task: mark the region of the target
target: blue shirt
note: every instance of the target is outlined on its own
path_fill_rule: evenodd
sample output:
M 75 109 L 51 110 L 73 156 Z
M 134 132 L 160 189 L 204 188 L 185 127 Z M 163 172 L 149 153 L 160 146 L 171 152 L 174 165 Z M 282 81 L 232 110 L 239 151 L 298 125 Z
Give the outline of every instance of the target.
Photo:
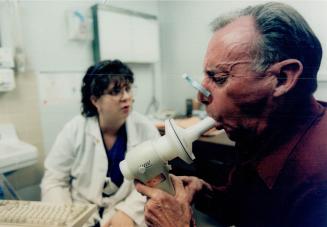
M 121 172 L 119 167 L 119 163 L 125 158 L 125 154 L 127 147 L 127 139 L 126 128 L 125 124 L 119 129 L 118 134 L 116 140 L 114 144 L 111 149 L 107 149 L 107 152 L 106 152 L 108 160 L 109 166 L 107 173 L 107 177 L 111 177 L 111 181 L 115 183 L 117 187 L 120 187 L 123 182 L 123 176 Z

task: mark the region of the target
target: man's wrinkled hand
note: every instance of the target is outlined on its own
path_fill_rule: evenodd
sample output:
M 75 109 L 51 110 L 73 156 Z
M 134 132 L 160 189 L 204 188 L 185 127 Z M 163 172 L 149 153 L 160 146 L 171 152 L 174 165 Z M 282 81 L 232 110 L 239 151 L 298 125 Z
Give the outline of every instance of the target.
M 184 187 L 187 192 L 188 198 L 189 203 L 192 203 L 193 199 L 196 194 L 197 193 L 203 189 L 205 189 L 204 188 L 209 190 L 212 191 L 213 189 L 210 184 L 199 178 L 191 176 L 180 176 L 178 177 L 183 183 Z
M 192 217 L 192 213 L 190 201 L 193 199 L 187 194 L 193 191 L 195 192 L 197 187 L 195 186 L 198 184 L 192 184 L 192 187 L 188 188 L 184 186 L 183 181 L 174 175 L 170 175 L 175 190 L 175 194 L 174 196 L 156 188 L 152 188 L 145 185 L 139 182 L 135 182 L 135 186 L 137 191 L 149 198 L 145 206 L 145 221 L 148 226 L 165 227 L 182 227 L 189 226 Z

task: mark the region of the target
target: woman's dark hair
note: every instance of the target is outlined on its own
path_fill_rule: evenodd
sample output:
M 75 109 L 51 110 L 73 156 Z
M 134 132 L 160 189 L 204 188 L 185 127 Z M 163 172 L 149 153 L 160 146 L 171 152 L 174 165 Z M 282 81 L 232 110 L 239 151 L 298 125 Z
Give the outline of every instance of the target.
M 82 115 L 88 117 L 97 116 L 98 114 L 96 107 L 92 104 L 91 100 L 91 96 L 98 98 L 103 95 L 105 90 L 108 88 L 109 84 L 114 83 L 115 86 L 119 86 L 123 83 L 133 83 L 134 81 L 133 73 L 128 66 L 123 63 L 119 60 L 106 60 L 98 63 L 88 68 L 82 82 L 81 92 L 82 96 L 81 103 L 82 103 L 81 110 Z

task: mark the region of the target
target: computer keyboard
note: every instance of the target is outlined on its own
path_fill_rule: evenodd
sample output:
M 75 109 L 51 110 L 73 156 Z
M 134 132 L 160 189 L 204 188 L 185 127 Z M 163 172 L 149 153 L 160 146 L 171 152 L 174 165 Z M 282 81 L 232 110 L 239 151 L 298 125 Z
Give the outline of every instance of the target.
M 9 227 L 15 226 L 20 227 L 65 227 L 80 227 L 84 225 L 96 210 L 96 205 L 75 203 L 71 204 L 60 204 L 48 203 L 32 201 L 10 200 L 0 200 L 0 227 L 8 226 Z

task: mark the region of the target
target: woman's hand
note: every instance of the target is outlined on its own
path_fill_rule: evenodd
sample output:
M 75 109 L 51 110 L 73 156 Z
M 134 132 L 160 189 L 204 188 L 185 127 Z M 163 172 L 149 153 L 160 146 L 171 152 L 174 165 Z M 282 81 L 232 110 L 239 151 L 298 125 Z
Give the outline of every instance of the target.
M 145 206 L 145 221 L 148 226 L 153 226 L 172 227 L 170 226 L 182 227 L 189 226 L 192 217 L 191 202 L 195 193 L 201 189 L 206 183 L 198 178 L 194 177 L 177 177 L 173 175 L 170 175 L 175 191 L 175 196 L 169 194 L 159 189 L 146 186 L 137 181 L 135 186 L 137 191 L 149 198 Z
M 118 210 L 109 221 L 105 223 L 102 227 L 134 227 L 134 223 L 132 219 L 126 214 L 122 211 Z

